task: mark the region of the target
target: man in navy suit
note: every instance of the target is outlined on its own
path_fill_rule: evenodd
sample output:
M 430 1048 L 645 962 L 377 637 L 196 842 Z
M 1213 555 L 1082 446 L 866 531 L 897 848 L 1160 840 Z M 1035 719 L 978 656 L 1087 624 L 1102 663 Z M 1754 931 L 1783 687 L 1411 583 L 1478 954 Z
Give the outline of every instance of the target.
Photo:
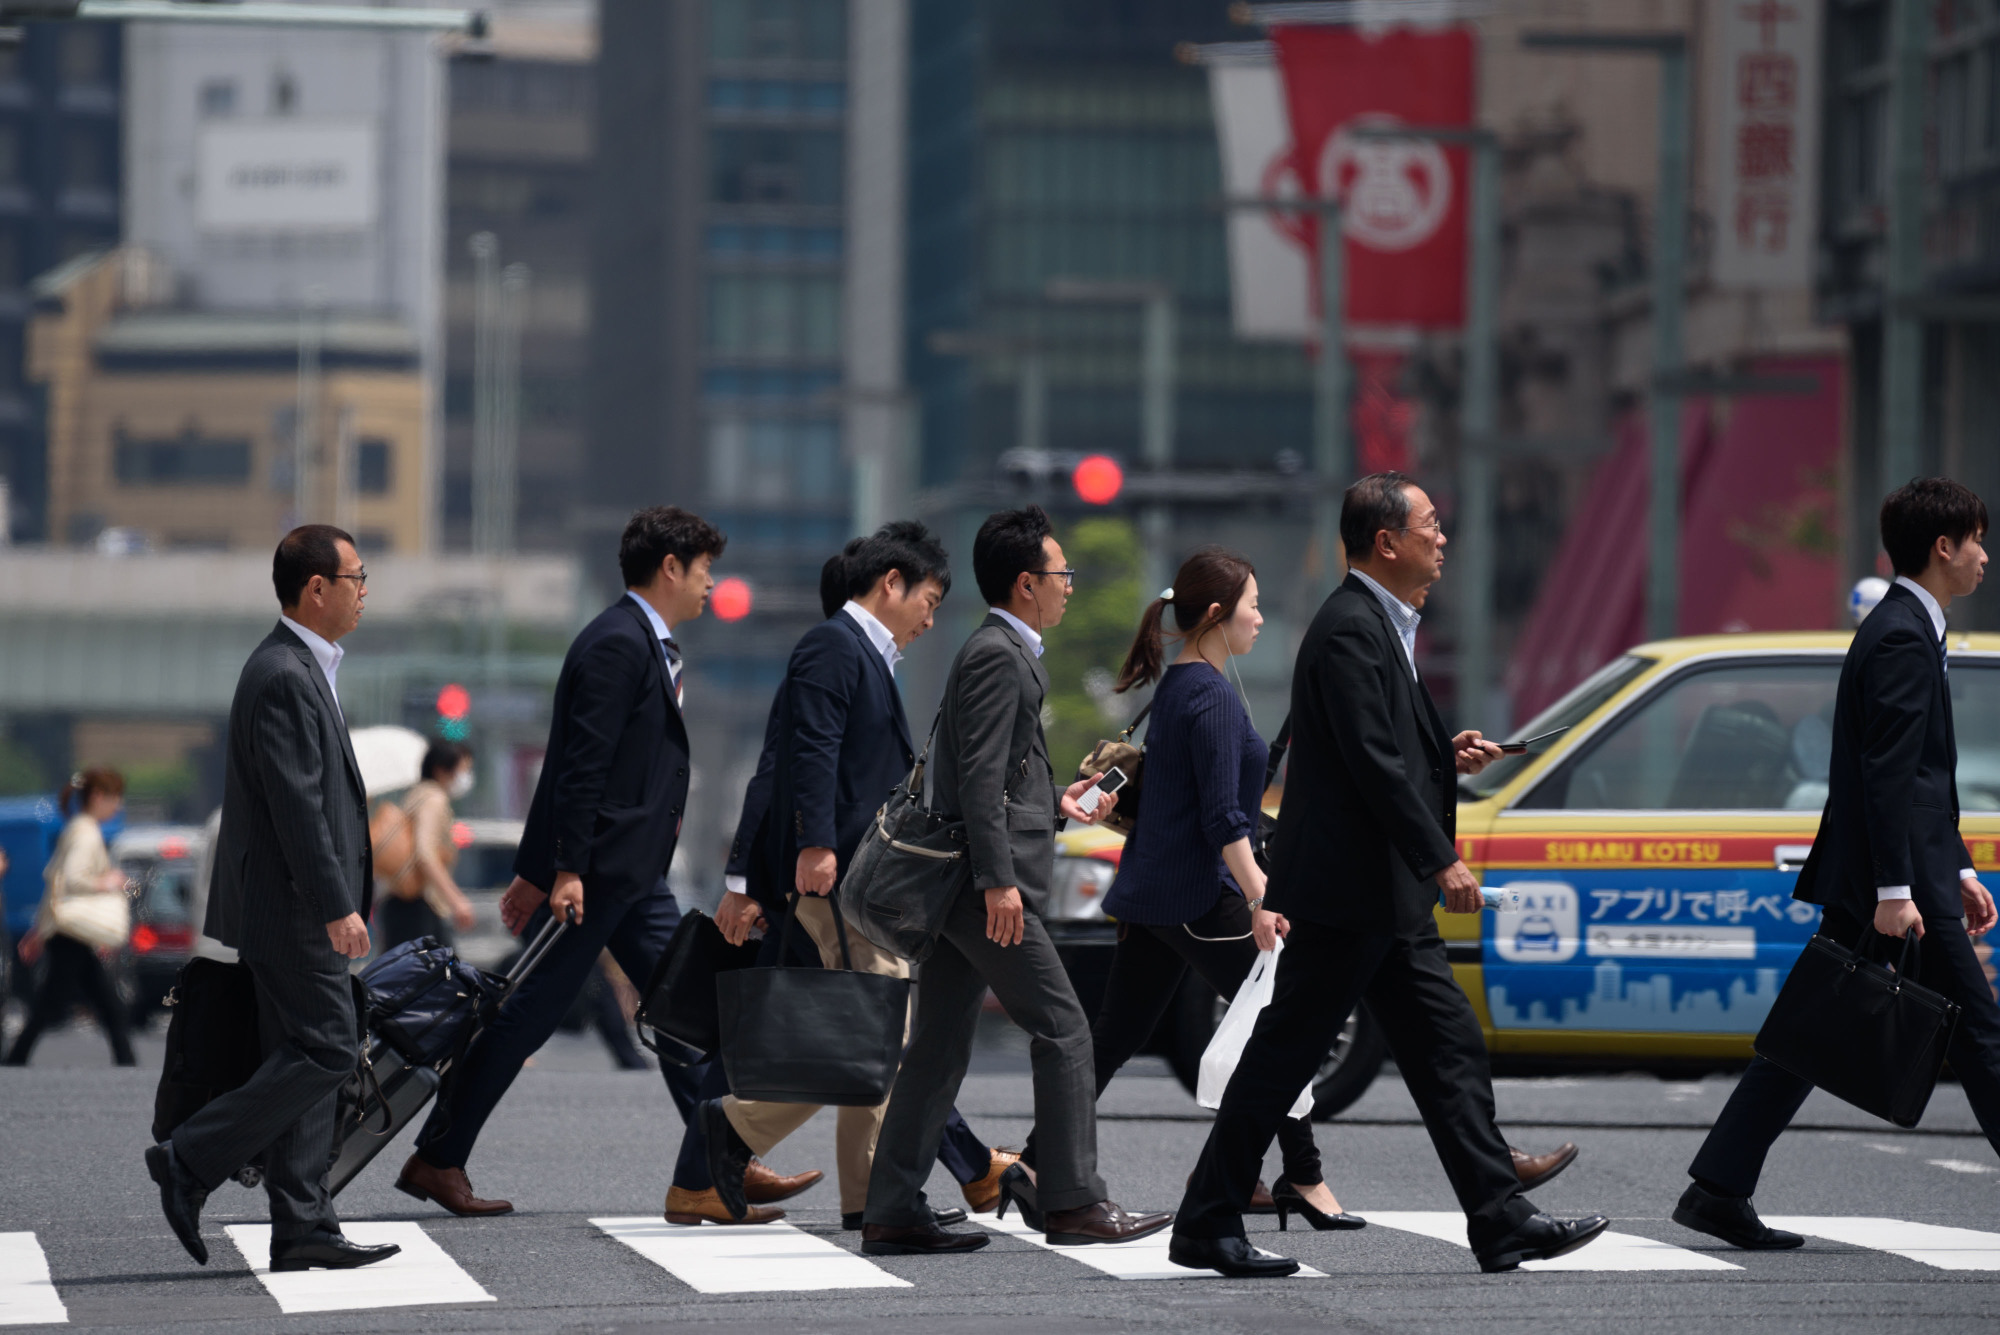
M 1995 925 L 1995 907 L 1958 832 L 1957 760 L 1945 639 L 1945 609 L 1976 590 L 1984 575 L 1987 507 L 1969 488 L 1946 478 L 1915 479 L 1886 498 L 1880 515 L 1881 540 L 1898 577 L 1858 629 L 1844 661 L 1836 695 L 1827 801 L 1818 834 L 1795 886 L 1794 898 L 1824 907 L 1819 933 L 1854 948 L 1870 926 L 1884 938 L 1920 937 L 1919 981 L 1963 1008 L 1947 1054 L 1988 1141 L 2000 1151 L 2000 1008 L 1971 940 Z M 1677 1223 L 1746 1249 L 1783 1249 L 1802 1245 L 1802 1236 L 1763 1225 L 1751 1202 L 1768 1151 L 1811 1092 L 1811 1084 L 1760 1057 L 1752 1061 L 1689 1169 L 1692 1180 L 1672 1216 Z
M 688 736 L 681 710 L 682 662 L 672 628 L 700 615 L 713 584 L 711 566 L 727 541 L 707 520 L 675 507 L 655 507 L 635 513 L 622 534 L 618 561 L 627 592 L 585 627 L 570 647 L 557 682 L 548 746 L 515 864 L 516 880 L 502 899 L 502 918 L 509 930 L 538 932 L 554 913 L 572 924 L 453 1069 L 396 1186 L 462 1216 L 508 1213 L 510 1202 L 476 1198 L 463 1169 L 484 1123 L 526 1061 L 550 1036 L 607 948 L 629 978 L 647 979 L 672 938 L 681 916 L 666 881 L 687 800 L 690 769 Z M 693 1084 L 694 1074 L 662 1063 L 669 1086 Z

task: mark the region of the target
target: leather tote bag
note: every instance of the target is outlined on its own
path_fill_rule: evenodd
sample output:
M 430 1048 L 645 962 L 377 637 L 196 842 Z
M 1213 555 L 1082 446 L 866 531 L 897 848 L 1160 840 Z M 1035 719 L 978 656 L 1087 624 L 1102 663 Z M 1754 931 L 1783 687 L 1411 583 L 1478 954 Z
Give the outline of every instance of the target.
M 843 916 L 836 904 L 833 915 L 841 950 L 842 968 L 756 967 L 721 973 L 716 980 L 722 1060 L 732 1093 L 739 1098 L 843 1106 L 873 1106 L 886 1100 L 900 1062 L 911 987 L 909 979 L 853 971 Z M 786 914 L 782 959 L 789 958 L 797 912 L 795 896 Z
M 964 821 L 940 814 L 934 807 L 934 784 L 928 772 L 928 758 L 937 728 L 937 721 L 913 770 L 891 793 L 862 840 L 837 889 L 838 919 L 845 917 L 875 946 L 917 964 L 930 955 L 949 909 L 972 879 Z
M 670 1062 L 684 1066 L 707 1060 L 720 1046 L 716 980 L 720 974 L 755 965 L 760 943 L 749 939 L 741 946 L 731 946 L 711 917 L 697 910 L 685 913 L 671 941 L 646 984 L 636 1018 L 641 1043 Z
M 1098 741 L 1079 767 L 1076 778 L 1081 779 L 1106 772 L 1115 766 L 1125 774 L 1127 782 L 1118 792 L 1118 805 L 1100 820 L 1098 824 L 1128 838 L 1136 826 L 1141 794 L 1144 747 L 1131 743 L 1131 738 L 1150 712 L 1153 703 L 1149 700 L 1117 738 Z
M 1905 939 L 1898 965 L 1893 969 L 1868 959 L 1869 948 L 1880 939 L 1871 927 L 1852 950 L 1820 934 L 1812 937 L 1796 962 L 1753 1045 L 1757 1054 L 1851 1104 L 1904 1128 L 1917 1126 L 1935 1086 L 1961 1007 L 1916 982 L 1911 971 L 1919 945 L 1914 934 Z

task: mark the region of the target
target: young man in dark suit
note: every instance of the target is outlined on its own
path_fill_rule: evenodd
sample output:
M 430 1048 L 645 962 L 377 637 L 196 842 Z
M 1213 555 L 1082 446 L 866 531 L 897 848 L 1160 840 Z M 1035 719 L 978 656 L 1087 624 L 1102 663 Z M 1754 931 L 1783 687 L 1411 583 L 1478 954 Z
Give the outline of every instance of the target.
M 681 914 L 666 881 L 690 787 L 689 741 L 681 706 L 681 655 L 671 631 L 700 614 L 714 583 L 710 568 L 727 541 L 707 520 L 675 507 L 656 507 L 635 513 L 622 534 L 618 560 L 627 592 L 585 627 L 568 650 L 556 687 L 549 741 L 515 865 L 516 879 L 502 898 L 502 919 L 510 931 L 534 936 L 554 913 L 572 924 L 475 1040 L 438 1099 L 396 1186 L 462 1216 L 508 1213 L 510 1202 L 476 1198 L 463 1169 L 484 1123 L 526 1061 L 549 1038 L 607 948 L 629 978 L 647 979 L 671 940 Z M 696 1075 L 662 1063 L 670 1091 L 690 1102 Z
M 1176 1263 L 1241 1277 L 1293 1274 L 1298 1263 L 1249 1247 L 1240 1220 L 1277 1127 L 1359 1001 L 1368 1001 L 1421 1113 L 1468 1222 L 1468 1239 L 1484 1271 L 1504 1270 L 1582 1247 L 1609 1226 L 1603 1216 L 1561 1221 L 1539 1213 L 1526 1198 L 1510 1152 L 1495 1123 L 1488 1059 L 1477 1018 L 1451 973 L 1433 915 L 1441 891 L 1448 912 L 1479 912 L 1479 886 L 1455 846 L 1456 773 L 1476 773 L 1500 753 L 1476 731 L 1449 735 L 1414 664 L 1417 613 L 1441 573 L 1446 540 L 1429 497 L 1406 476 L 1388 471 L 1363 478 L 1346 491 L 1339 525 L 1350 574 L 1321 606 L 1299 649 L 1292 685 L 1293 748 L 1264 904 L 1291 922 L 1274 989 L 1235 1070 L 1184 1199 L 1169 1254 Z
M 1880 513 L 1881 540 L 1898 577 L 1858 629 L 1845 658 L 1836 694 L 1827 802 L 1812 850 L 1796 882 L 1794 898 L 1824 907 L 1818 933 L 1852 948 L 1860 944 L 1867 927 L 1890 939 L 1914 932 L 1921 940 L 1919 981 L 1964 1008 L 1947 1055 L 1990 1143 L 2000 1151 L 2000 1008 L 1971 940 L 1995 925 L 1995 908 L 1958 833 L 1957 760 L 1945 639 L 1945 611 L 1955 598 L 1973 594 L 1984 576 L 1987 509 L 1975 493 L 1948 478 L 1915 479 L 1886 498 Z M 1775 1250 L 1800 1246 L 1802 1236 L 1763 1225 L 1751 1202 L 1769 1149 L 1811 1092 L 1810 1084 L 1760 1057 L 1753 1059 L 1690 1167 L 1692 1180 L 1672 1216 L 1676 1222 L 1742 1248 Z
M 277 547 L 272 570 L 282 620 L 253 652 L 241 673 L 231 708 L 222 814 L 204 932 L 237 952 L 254 979 L 264 1061 L 246 1084 L 206 1105 L 145 1154 L 170 1225 L 197 1262 L 208 1263 L 198 1214 L 209 1191 L 260 1154 L 271 1208 L 271 1269 L 356 1268 L 396 1254 L 396 1245 L 357 1246 L 343 1237 L 327 1186 L 339 1089 L 356 1068 L 360 1047 L 347 961 L 367 955 L 372 866 L 364 788 L 336 692 L 341 639 L 359 623 L 367 576 L 349 535 L 328 525 L 310 525 L 293 530 Z
M 1030 1034 L 1036 1118 L 1041 1143 L 1039 1184 L 1030 1185 L 1020 1164 L 1006 1170 L 1054 1243 L 1069 1245 L 1126 1241 L 1154 1233 L 1171 1222 L 1171 1215 L 1131 1216 L 1110 1201 L 1096 1169 L 1094 1069 L 1087 1021 L 1041 919 L 1052 875 L 1058 814 L 1088 824 L 1110 811 L 1111 798 L 1090 815 L 1075 804 L 1092 779 L 1057 788 L 1040 717 L 1049 682 L 1040 662 L 1043 633 L 1062 621 L 1073 576 L 1039 506 L 990 515 L 975 537 L 974 577 L 991 610 L 961 650 L 949 673 L 930 763 L 938 808 L 965 820 L 972 878 L 954 903 L 919 979 L 914 1032 L 885 1115 L 865 1209 L 863 1251 L 875 1255 L 972 1251 L 987 1244 L 987 1234 L 955 1234 L 938 1227 L 922 1190 L 969 1059 L 977 1017 L 989 986 L 1011 1018 Z

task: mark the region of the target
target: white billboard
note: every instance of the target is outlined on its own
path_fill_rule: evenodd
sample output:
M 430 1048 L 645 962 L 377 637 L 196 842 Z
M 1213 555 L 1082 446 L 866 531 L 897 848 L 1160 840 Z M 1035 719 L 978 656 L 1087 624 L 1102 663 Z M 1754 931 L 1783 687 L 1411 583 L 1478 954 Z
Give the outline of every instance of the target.
M 1304 341 L 1316 333 L 1311 300 L 1313 276 L 1309 253 L 1298 223 L 1304 215 L 1238 207 L 1231 210 L 1228 225 L 1230 279 L 1235 332 L 1243 338 Z M 1208 69 L 1226 193 L 1233 199 L 1295 197 L 1301 194 L 1291 160 L 1291 128 L 1280 73 L 1273 63 L 1234 60 L 1210 62 Z
M 369 122 L 285 121 L 214 123 L 201 128 L 198 149 L 197 221 L 204 231 L 290 231 L 367 229 L 376 223 L 378 186 L 376 131 Z
M 1738 0 L 1712 0 L 1722 97 L 1713 120 L 1710 185 L 1715 217 L 1714 276 L 1719 285 L 1739 289 L 1780 289 L 1809 285 L 1817 205 L 1819 98 L 1819 42 L 1822 6 L 1811 4 L 1745 4 Z

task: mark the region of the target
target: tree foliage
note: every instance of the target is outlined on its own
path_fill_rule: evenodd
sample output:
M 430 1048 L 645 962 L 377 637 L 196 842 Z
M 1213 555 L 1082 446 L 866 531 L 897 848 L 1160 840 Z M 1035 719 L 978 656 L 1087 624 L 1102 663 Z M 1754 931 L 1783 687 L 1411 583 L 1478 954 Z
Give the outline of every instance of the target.
M 1051 683 L 1045 719 L 1050 756 L 1058 783 L 1066 783 L 1097 740 L 1122 726 L 1139 709 L 1145 695 L 1108 696 L 1107 678 L 1115 675 L 1132 640 L 1142 605 L 1140 582 L 1143 561 L 1134 524 L 1123 518 L 1098 517 L 1083 520 L 1056 535 L 1076 576 L 1074 589 L 1061 624 L 1049 633 L 1044 662 Z

